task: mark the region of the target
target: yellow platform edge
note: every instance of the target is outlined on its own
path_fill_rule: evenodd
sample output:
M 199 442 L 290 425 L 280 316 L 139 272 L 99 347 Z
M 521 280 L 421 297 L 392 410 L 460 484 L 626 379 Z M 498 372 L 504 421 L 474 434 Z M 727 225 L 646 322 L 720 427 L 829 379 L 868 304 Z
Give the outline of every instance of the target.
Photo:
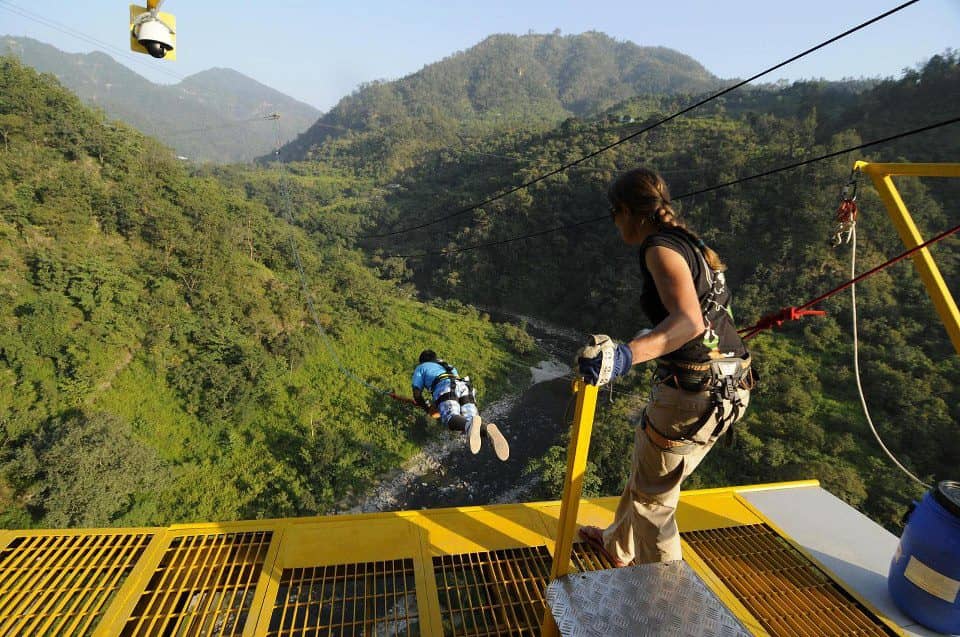
M 289 569 L 365 563 L 412 558 L 421 635 L 439 635 L 443 633 L 434 572 L 434 557 L 543 546 L 552 554 L 559 523 L 560 501 L 535 502 L 407 511 L 208 523 L 179 524 L 162 527 L 22 530 L 0 530 L 0 546 L 7 547 L 18 538 L 149 533 L 153 537 L 101 617 L 95 636 L 119 635 L 174 539 L 192 536 L 270 531 L 273 535 L 257 581 L 243 635 L 250 637 L 267 635 L 282 572 Z M 805 551 L 782 530 L 740 495 L 757 491 L 820 487 L 817 480 L 798 481 L 683 491 L 677 516 L 681 532 L 762 523 L 767 524 L 898 634 L 903 634 L 898 627 Z M 746 627 L 757 636 L 767 634 L 756 619 L 689 546 L 684 544 L 684 559 Z M 584 498 L 579 509 L 577 524 L 608 525 L 612 519 L 618 497 Z

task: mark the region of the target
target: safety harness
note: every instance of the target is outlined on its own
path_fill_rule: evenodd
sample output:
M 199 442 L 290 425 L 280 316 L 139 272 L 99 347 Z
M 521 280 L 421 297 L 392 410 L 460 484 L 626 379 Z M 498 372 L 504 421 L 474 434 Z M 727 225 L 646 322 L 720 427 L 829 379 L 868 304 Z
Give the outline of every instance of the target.
M 729 422 L 733 423 L 737 421 L 744 406 L 738 393 L 739 389 L 752 390 L 759 378 L 751 367 L 751 358 L 747 357 L 722 356 L 706 362 L 693 362 L 658 359 L 658 365 L 654 373 L 654 382 L 690 392 L 710 392 L 713 407 L 688 429 L 689 434 L 697 431 L 715 414 L 718 422 L 711 436 L 719 435 Z M 732 318 L 730 307 L 720 302 L 726 291 L 726 284 L 723 272 L 710 266 L 705 256 L 705 244 L 697 239 L 695 244 L 706 275 L 709 288 L 701 304 L 701 309 L 705 325 L 703 345 L 713 352 L 718 351 L 719 337 L 709 316 L 724 312 Z M 651 426 L 644 414 L 643 425 L 653 441 L 663 449 L 671 449 L 688 445 L 692 442 L 684 438 L 678 439 L 667 438 Z M 728 429 L 726 445 L 733 444 L 733 426 Z M 729 402 L 732 408 L 727 415 L 724 403 Z
M 711 417 L 716 416 L 716 425 L 710 437 L 718 436 L 730 423 L 725 440 L 727 446 L 732 445 L 734 433 L 733 423 L 737 422 L 744 407 L 738 390 L 753 390 L 759 377 L 751 366 L 749 354 L 746 358 L 734 357 L 725 357 L 702 363 L 671 361 L 659 361 L 654 373 L 655 383 L 662 384 L 686 391 L 700 393 L 709 392 L 712 407 L 687 429 L 687 435 L 691 435 L 698 431 Z M 642 422 L 651 440 L 661 448 L 669 450 L 691 444 L 691 440 L 684 436 L 678 439 L 668 438 L 655 429 L 649 422 L 645 413 Z M 725 406 L 728 402 L 731 406 L 729 414 Z
M 701 304 L 701 310 L 705 325 L 703 344 L 710 350 L 717 350 L 719 346 L 719 337 L 714 328 L 710 315 L 720 312 L 728 314 L 732 320 L 732 312 L 729 305 L 723 305 L 720 300 L 726 291 L 725 275 L 722 270 L 712 268 L 707 260 L 704 252 L 706 247 L 702 240 L 698 239 L 695 243 L 709 286 L 708 291 Z
M 434 390 L 442 380 L 451 380 L 450 390 L 434 399 L 435 404 L 439 405 L 442 401 L 451 400 L 458 401 L 461 405 L 468 404 L 475 404 L 475 393 L 469 376 L 463 377 L 459 377 L 454 371 L 453 367 L 441 359 L 436 359 L 432 362 L 439 364 L 444 368 L 445 372 L 437 376 L 432 383 L 430 389 L 432 397 Z M 469 390 L 466 395 L 458 397 L 456 393 L 456 381 L 465 383 Z

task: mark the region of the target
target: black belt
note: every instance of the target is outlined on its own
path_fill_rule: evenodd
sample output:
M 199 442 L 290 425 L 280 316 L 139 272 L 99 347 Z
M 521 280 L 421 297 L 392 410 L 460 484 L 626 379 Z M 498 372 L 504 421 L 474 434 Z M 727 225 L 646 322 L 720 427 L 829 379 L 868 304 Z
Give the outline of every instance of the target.
M 713 389 L 717 379 L 711 371 L 711 362 L 699 363 L 683 363 L 675 364 L 660 360 L 654 374 L 655 382 L 664 384 L 679 389 L 692 392 L 704 392 Z M 741 366 L 735 378 L 736 386 L 743 389 L 752 389 L 754 385 L 754 374 L 749 359 L 741 359 Z
M 654 373 L 655 382 L 691 392 L 698 392 L 709 391 L 712 379 L 712 375 L 708 372 L 696 372 L 665 367 L 658 367 Z

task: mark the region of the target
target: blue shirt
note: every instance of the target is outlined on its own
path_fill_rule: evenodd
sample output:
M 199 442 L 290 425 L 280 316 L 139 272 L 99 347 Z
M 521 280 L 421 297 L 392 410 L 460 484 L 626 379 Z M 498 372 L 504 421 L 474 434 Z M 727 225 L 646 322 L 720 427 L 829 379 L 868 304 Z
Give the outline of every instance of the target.
M 446 369 L 438 363 L 431 361 L 417 365 L 413 373 L 412 380 L 412 387 L 415 389 L 424 389 L 431 390 L 433 384 L 438 376 L 447 373 Z M 452 368 L 452 372 L 455 376 L 459 376 L 456 368 Z

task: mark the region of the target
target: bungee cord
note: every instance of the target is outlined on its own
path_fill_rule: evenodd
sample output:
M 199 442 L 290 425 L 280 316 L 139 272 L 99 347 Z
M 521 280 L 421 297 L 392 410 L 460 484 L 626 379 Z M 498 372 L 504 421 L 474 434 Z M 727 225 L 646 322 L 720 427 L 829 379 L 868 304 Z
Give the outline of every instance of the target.
M 852 326 L 853 346 L 853 356 L 856 385 L 862 408 L 870 429 L 881 448 L 895 465 L 914 481 L 929 490 L 931 486 L 924 482 L 906 468 L 885 445 L 878 431 L 875 426 L 870 413 L 862 386 L 859 359 L 858 321 L 857 314 L 856 289 L 855 282 L 850 285 L 851 295 Z M 856 262 L 857 240 L 856 226 L 852 226 L 851 231 L 852 244 L 851 255 L 851 278 L 856 280 Z M 959 225 L 954 231 L 960 229 Z
M 279 171 L 278 184 L 280 191 L 284 218 L 290 226 L 289 243 L 299 277 L 302 293 L 305 298 L 309 313 L 325 347 L 339 370 L 347 377 L 361 384 L 365 387 L 375 392 L 386 395 L 394 395 L 393 390 L 377 387 L 356 374 L 344 365 L 337 352 L 330 342 L 330 338 L 319 319 L 313 298 L 308 285 L 306 276 L 293 231 L 297 226 L 293 218 L 291 210 L 292 206 L 289 192 L 286 186 L 284 165 L 279 158 L 281 142 L 281 135 L 279 125 L 279 114 L 274 118 L 277 143 L 275 155 Z

